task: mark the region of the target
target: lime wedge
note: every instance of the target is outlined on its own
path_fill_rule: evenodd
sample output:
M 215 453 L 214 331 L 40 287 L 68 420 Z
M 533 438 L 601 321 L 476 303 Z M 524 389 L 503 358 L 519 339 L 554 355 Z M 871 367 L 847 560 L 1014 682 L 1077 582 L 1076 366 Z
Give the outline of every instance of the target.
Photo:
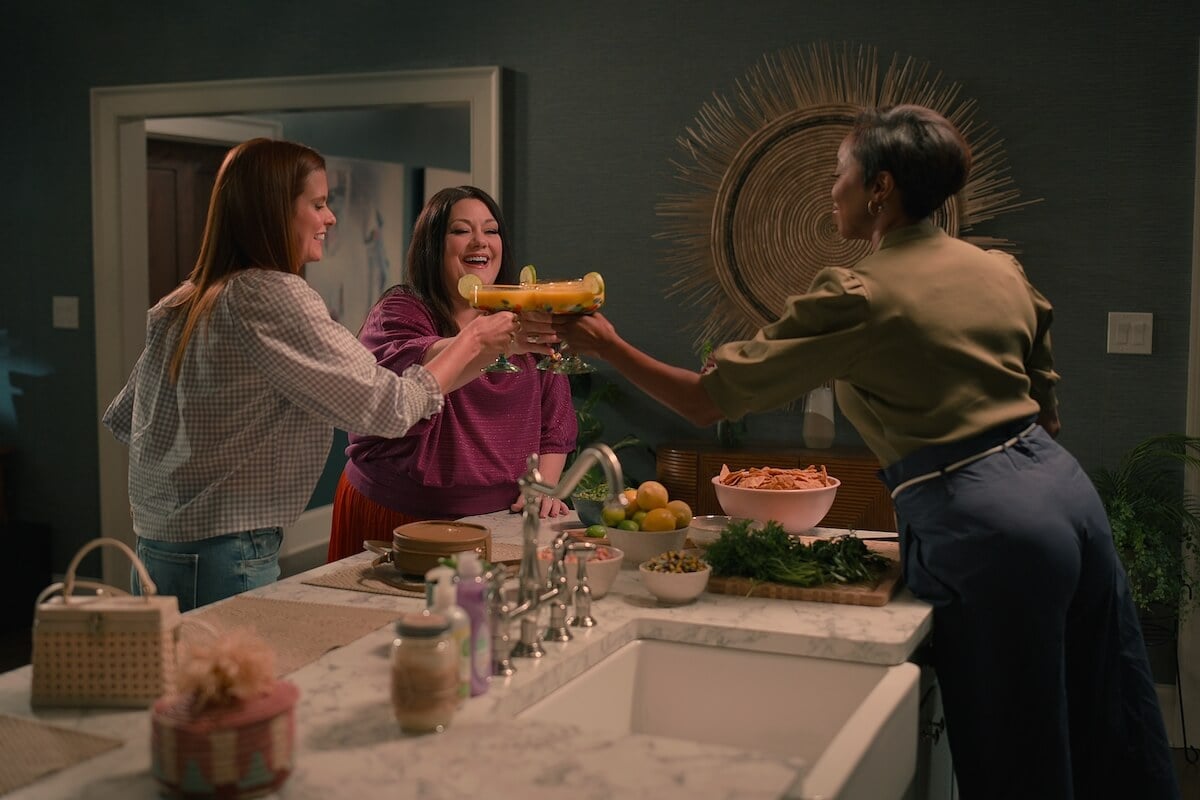
M 459 280 L 457 286 L 459 294 L 465 299 L 471 300 L 474 288 L 482 285 L 482 281 L 477 275 L 471 274 L 465 274 Z
M 533 264 L 529 264 L 522 267 L 519 276 L 519 282 L 521 285 L 534 284 L 538 281 L 537 280 L 536 270 Z
M 603 278 L 599 272 L 589 272 L 583 278 L 586 287 L 595 294 L 600 295 L 604 295 L 605 291 L 605 286 Z

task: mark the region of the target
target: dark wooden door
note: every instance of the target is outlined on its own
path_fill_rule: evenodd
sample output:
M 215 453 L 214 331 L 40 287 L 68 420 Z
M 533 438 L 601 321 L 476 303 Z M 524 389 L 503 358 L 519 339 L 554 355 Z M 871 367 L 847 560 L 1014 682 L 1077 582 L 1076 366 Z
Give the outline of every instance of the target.
M 147 184 L 149 271 L 149 305 L 154 304 L 172 290 L 190 274 L 197 259 L 203 235 L 209 201 L 217 172 L 228 150 L 227 146 L 154 139 L 147 139 Z

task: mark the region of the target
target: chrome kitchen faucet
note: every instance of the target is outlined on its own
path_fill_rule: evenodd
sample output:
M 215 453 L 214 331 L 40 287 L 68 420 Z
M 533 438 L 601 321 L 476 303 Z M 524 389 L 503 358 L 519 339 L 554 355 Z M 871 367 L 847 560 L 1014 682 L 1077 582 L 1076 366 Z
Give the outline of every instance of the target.
M 544 655 L 537 617 L 542 605 L 553 601 L 546 638 L 557 641 L 567 641 L 572 637 L 567 620 L 568 584 L 566 572 L 566 556 L 569 548 L 567 531 L 562 531 L 554 539 L 551 546 L 552 558 L 545 581 L 540 576 L 538 566 L 539 494 L 565 500 L 593 465 L 599 465 L 604 472 L 609 488 L 607 503 L 617 503 L 624 507 L 628 501 L 622 494 L 624 482 L 620 462 L 608 445 L 598 444 L 584 449 L 556 486 L 547 486 L 539 472 L 537 453 L 527 458 L 527 471 L 518 481 L 524 501 L 522 536 L 522 554 L 517 577 L 518 589 L 515 604 L 506 603 L 502 587 L 493 592 L 492 617 L 494 629 L 494 673 L 507 675 L 514 671 L 508 656 L 538 658 Z M 508 625 L 517 618 L 521 621 L 520 640 L 507 652 L 509 642 Z M 590 608 L 585 612 L 590 620 Z

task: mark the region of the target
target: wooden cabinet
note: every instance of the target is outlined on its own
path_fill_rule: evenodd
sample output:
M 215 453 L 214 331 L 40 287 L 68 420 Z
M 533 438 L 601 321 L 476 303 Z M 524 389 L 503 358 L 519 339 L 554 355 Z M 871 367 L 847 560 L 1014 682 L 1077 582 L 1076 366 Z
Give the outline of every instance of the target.
M 696 515 L 723 514 L 710 481 L 725 463 L 732 470 L 753 467 L 803 468 L 812 465 L 825 465 L 828 473 L 841 481 L 834 504 L 820 524 L 825 527 L 888 531 L 896 531 L 894 510 L 888 491 L 876 475 L 879 465 L 877 460 L 867 449 L 847 448 L 813 449 L 756 447 L 729 449 L 714 443 L 692 442 L 669 442 L 659 446 L 656 452 L 657 479 L 666 486 L 671 497 L 687 502 Z

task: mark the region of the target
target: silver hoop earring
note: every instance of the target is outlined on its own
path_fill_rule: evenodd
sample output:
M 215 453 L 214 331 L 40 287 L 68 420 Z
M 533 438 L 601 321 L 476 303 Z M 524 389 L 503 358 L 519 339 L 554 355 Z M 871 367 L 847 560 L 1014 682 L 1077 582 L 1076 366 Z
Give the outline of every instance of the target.
M 867 203 L 867 210 L 869 215 L 873 217 L 878 216 L 883 210 L 884 206 L 882 202 L 877 202 L 869 200 Z

